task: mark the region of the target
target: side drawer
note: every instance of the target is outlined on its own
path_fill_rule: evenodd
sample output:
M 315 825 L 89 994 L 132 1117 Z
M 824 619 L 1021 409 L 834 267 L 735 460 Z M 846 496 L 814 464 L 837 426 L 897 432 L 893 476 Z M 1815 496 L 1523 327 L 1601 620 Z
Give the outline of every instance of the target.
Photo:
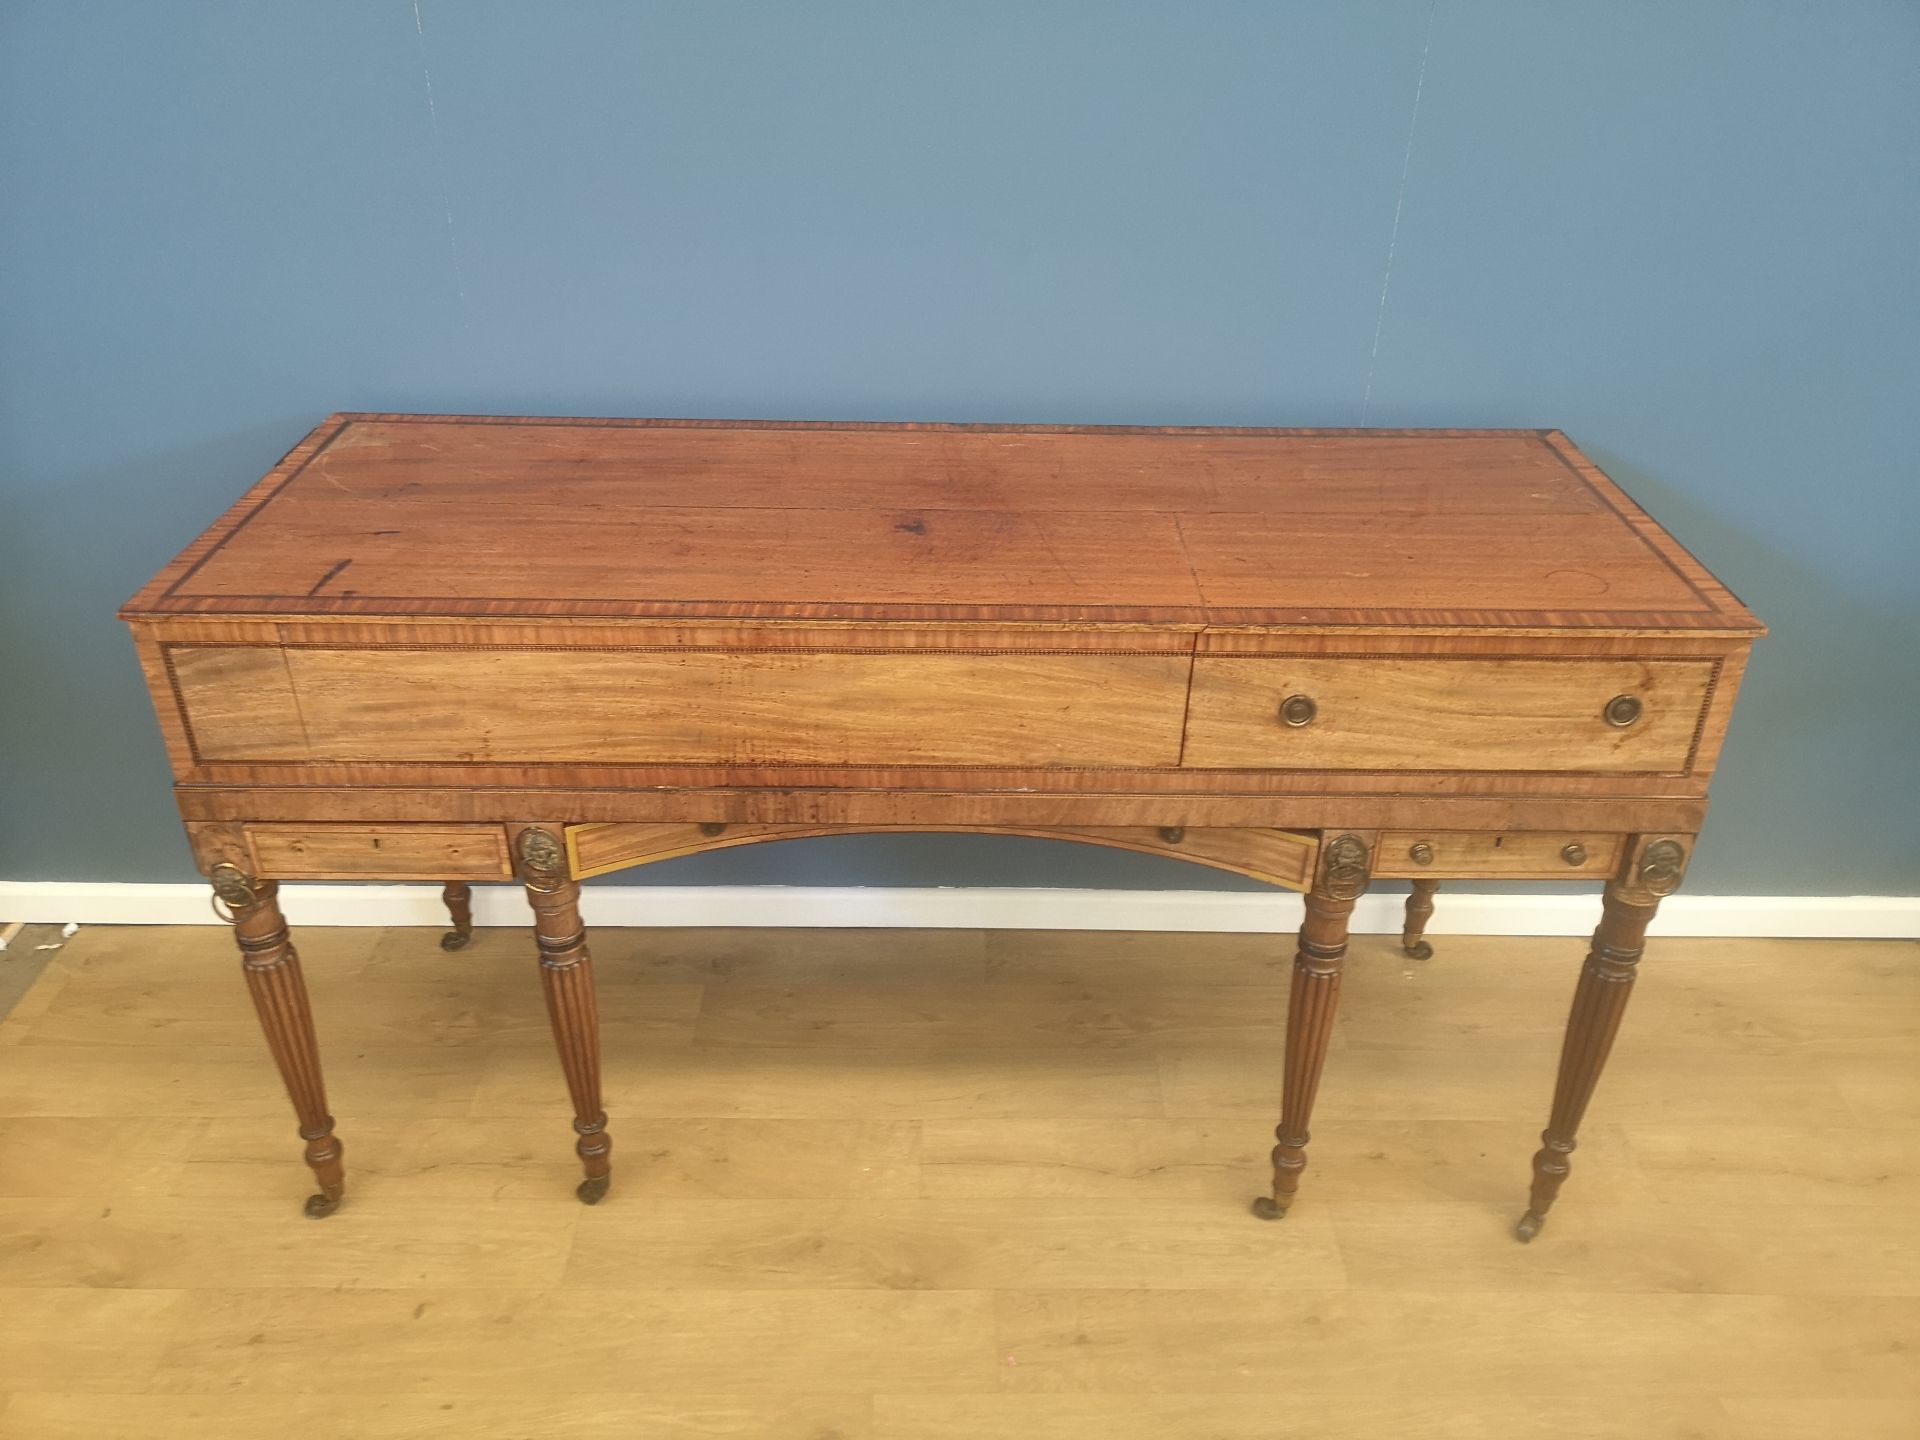
M 1720 662 L 1712 658 L 1612 659 L 1491 658 L 1482 656 L 1314 656 L 1200 656 L 1195 664 L 1183 762 L 1187 768 L 1545 772 L 1601 774 L 1681 774 L 1689 772 Z
M 724 651 L 173 646 L 167 662 L 197 763 L 361 763 L 1172 767 L 1178 763 L 1189 660 L 1184 653 Z
M 1625 837 L 1615 834 L 1535 832 L 1494 833 L 1476 832 L 1391 831 L 1380 834 L 1372 873 L 1378 878 L 1419 878 L 1606 879 L 1619 868 Z
M 305 825 L 258 824 L 246 826 L 245 835 L 257 874 L 275 879 L 510 879 L 513 874 L 503 829 L 498 826 L 365 826 L 341 824 Z

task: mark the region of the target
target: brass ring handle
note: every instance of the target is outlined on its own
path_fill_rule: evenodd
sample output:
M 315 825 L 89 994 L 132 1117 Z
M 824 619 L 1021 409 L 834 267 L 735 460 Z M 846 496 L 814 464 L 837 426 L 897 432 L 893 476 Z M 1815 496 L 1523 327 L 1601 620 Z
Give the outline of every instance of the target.
M 1604 720 L 1610 725 L 1621 728 L 1631 726 L 1641 718 L 1644 707 L 1640 698 L 1629 693 L 1614 696 L 1606 705 L 1603 712 Z
M 1317 716 L 1317 704 L 1311 697 L 1304 694 L 1294 694 L 1285 698 L 1279 708 L 1279 718 L 1285 725 L 1295 728 L 1303 727 L 1311 723 Z

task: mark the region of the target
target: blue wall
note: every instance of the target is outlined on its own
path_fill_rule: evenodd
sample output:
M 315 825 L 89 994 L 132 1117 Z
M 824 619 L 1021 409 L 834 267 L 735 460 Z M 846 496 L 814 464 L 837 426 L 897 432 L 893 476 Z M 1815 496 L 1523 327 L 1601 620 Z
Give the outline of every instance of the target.
M 151 880 L 189 877 L 156 731 L 114 607 L 330 409 L 1166 423 L 1562 425 L 1770 622 L 1730 742 L 1694 891 L 1912 893 L 1920 876 L 1920 496 L 1910 424 L 1920 393 L 1920 9 L 1909 3 L 1056 3 L 847 4 L 105 3 L 11 0 L 0 27 L 0 877 Z M 857 838 L 679 862 L 651 879 L 1189 886 L 1208 876 L 1162 862 L 1014 841 Z

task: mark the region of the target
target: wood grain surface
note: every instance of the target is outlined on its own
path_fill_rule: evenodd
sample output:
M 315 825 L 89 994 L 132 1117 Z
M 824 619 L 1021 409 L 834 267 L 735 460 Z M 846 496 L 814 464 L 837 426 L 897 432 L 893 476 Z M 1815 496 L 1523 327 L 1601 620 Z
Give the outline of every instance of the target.
M 182 614 L 762 617 L 1258 624 L 1487 624 L 1757 631 L 1751 615 L 1555 431 L 1289 431 L 632 421 L 345 415 L 330 418 L 127 607 L 127 615 Z
M 761 765 L 779 764 L 1175 766 L 1179 760 L 1189 663 L 1179 655 L 990 653 L 680 652 L 569 650 L 264 649 L 178 647 L 170 654 L 198 755 L 208 761 Z

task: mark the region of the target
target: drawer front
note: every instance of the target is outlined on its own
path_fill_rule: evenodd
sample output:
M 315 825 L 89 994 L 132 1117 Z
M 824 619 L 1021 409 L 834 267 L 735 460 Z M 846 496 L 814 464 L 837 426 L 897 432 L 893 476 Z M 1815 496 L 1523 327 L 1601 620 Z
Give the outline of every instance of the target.
M 1515 879 L 1608 878 L 1619 868 L 1624 840 L 1621 835 L 1562 832 L 1507 832 L 1387 831 L 1380 834 L 1372 873 L 1378 878 L 1447 878 L 1498 877 Z
M 178 646 L 168 662 L 198 762 L 748 765 L 921 765 L 1171 767 L 1178 763 L 1189 660 L 1184 654 L 697 652 L 477 649 L 368 649 Z
M 459 880 L 512 878 L 504 829 L 498 826 L 395 826 L 373 827 L 333 824 L 308 826 L 264 824 L 247 826 L 246 837 L 257 874 L 272 878 L 348 879 L 366 878 Z
M 1690 769 L 1703 716 L 1713 688 L 1717 665 L 1714 659 L 1577 659 L 1351 656 L 1201 656 L 1196 660 L 1183 763 L 1188 768 L 1554 772 L 1600 774 L 1681 774 Z M 1620 696 L 1637 703 L 1637 713 L 1623 725 L 1607 711 Z

